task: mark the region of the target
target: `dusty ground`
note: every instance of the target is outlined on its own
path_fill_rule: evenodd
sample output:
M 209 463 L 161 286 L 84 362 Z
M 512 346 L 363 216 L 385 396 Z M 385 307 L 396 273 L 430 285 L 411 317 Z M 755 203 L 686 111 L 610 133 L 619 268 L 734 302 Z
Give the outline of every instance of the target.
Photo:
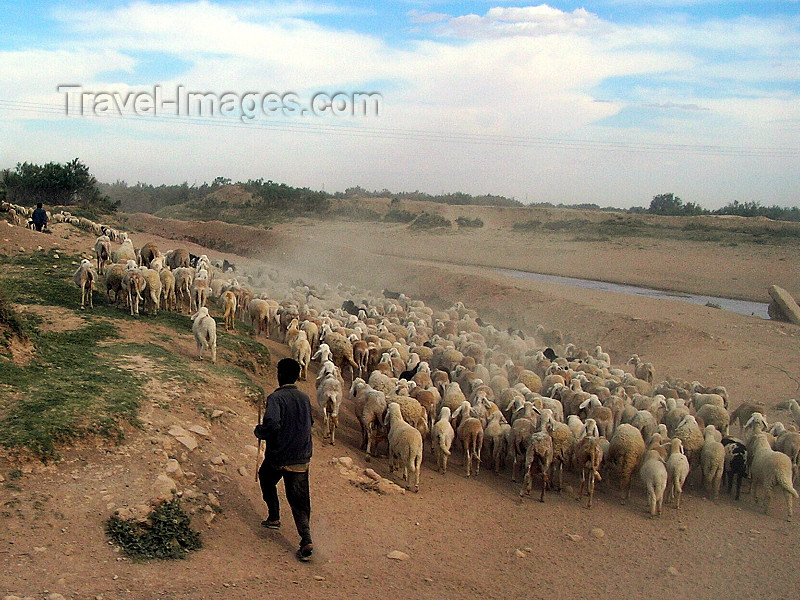
M 257 415 L 234 382 L 223 380 L 186 391 L 155 376 L 143 413 L 144 431 L 131 431 L 121 448 L 75 448 L 57 466 L 27 465 L 21 478 L 8 480 L 10 465 L 0 462 L 0 503 L 10 515 L 0 520 L 0 593 L 44 597 L 52 591 L 74 598 L 150 598 L 361 597 L 413 594 L 423 598 L 484 597 L 795 598 L 799 590 L 800 527 L 784 521 L 785 509 L 776 497 L 768 515 L 759 514 L 746 494 L 738 504 L 725 496 L 715 505 L 695 489 L 686 494 L 680 513 L 669 506 L 660 520 L 646 519 L 644 494 L 637 486 L 630 503 L 621 507 L 617 490 L 602 483 L 591 511 L 581 507 L 568 492 L 548 496 L 545 503 L 517 500 L 518 486 L 487 472 L 466 481 L 457 456 L 445 477 L 432 471 L 427 457 L 419 494 L 378 494 L 351 484 L 355 474 L 328 463 L 335 456 L 349 456 L 364 467 L 354 418 L 347 412 L 336 449 L 316 438 L 312 472 L 313 531 L 318 551 L 313 564 L 299 565 L 291 555 L 297 540 L 287 509 L 280 534 L 258 527 L 266 512 L 253 479 L 252 428 Z M 539 323 L 562 329 L 569 339 L 585 346 L 601 343 L 619 366 L 634 352 L 656 365 L 657 377 L 675 376 L 728 386 L 734 407 L 746 399 L 764 400 L 770 421 L 792 419 L 775 405 L 797 394 L 800 387 L 800 328 L 689 304 L 582 290 L 507 278 L 490 272 L 486 266 L 503 266 L 765 301 L 765 286 L 775 282 L 799 295 L 800 275 L 785 268 L 797 262 L 797 247 L 723 247 L 713 244 L 628 239 L 613 243 L 575 242 L 555 234 L 536 236 L 510 232 L 494 211 L 486 211 L 482 230 L 434 235 L 409 233 L 404 227 L 368 224 L 303 222 L 264 231 L 213 224 L 189 226 L 195 239 L 225 240 L 231 250 L 241 240 L 251 268 L 259 258 L 270 269 L 315 283 L 353 283 L 374 289 L 388 288 L 444 304 L 460 299 L 494 323 L 532 329 Z M 140 502 L 169 455 L 198 476 L 193 488 L 217 495 L 223 511 L 207 526 L 201 518 L 205 548 L 183 562 L 135 564 L 123 559 L 106 542 L 101 523 L 117 506 Z M 0 253 L 45 247 L 87 250 L 92 239 L 60 225 L 48 236 L 17 229 L 0 230 Z M 192 452 L 184 452 L 164 434 L 174 423 L 205 425 L 212 433 Z M 180 240 L 182 226 L 134 216 L 128 222 Z M 193 343 L 188 335 L 174 338 L 174 351 L 190 358 Z M 166 250 L 177 242 L 135 231 L 135 245 L 154 239 Z M 198 401 L 225 414 L 213 422 L 197 410 Z M 406 552 L 410 559 L 399 563 L 385 557 L 392 549 Z M 286 353 L 283 345 L 269 340 L 275 361 Z M 210 460 L 224 452 L 230 461 L 218 468 Z M 152 332 L 139 327 L 128 334 L 146 339 Z M 385 462 L 370 464 L 383 476 L 389 475 Z M 592 528 L 602 528 L 604 537 L 593 537 Z M 261 382 L 271 391 L 275 380 Z

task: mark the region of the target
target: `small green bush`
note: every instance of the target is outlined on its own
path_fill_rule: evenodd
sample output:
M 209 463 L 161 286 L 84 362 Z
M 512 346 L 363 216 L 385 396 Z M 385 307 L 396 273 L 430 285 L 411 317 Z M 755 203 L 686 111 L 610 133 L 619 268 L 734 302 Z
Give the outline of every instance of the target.
M 459 227 L 470 228 L 480 228 L 484 226 L 483 220 L 479 218 L 472 219 L 462 216 L 460 216 L 455 220 Z
M 179 499 L 175 498 L 155 507 L 143 523 L 132 519 L 124 520 L 115 514 L 106 521 L 106 532 L 112 542 L 119 546 L 129 556 L 137 560 L 166 559 L 184 559 L 189 552 L 202 548 L 200 533 L 191 529 L 189 516 L 182 510 Z
M 417 216 L 416 214 L 406 210 L 393 208 L 384 216 L 384 222 L 408 223 L 414 220 Z
M 412 222 L 410 223 L 409 228 L 414 229 L 429 229 L 445 227 L 449 227 L 453 224 L 448 219 L 438 214 L 423 212 Z

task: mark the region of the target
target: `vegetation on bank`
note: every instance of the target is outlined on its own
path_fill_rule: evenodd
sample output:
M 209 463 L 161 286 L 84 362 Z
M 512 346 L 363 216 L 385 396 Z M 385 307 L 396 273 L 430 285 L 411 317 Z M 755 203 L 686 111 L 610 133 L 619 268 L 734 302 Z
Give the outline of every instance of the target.
M 174 335 L 161 336 L 155 332 L 144 342 L 126 340 L 121 328 L 128 321 L 158 325 L 191 337 L 191 321 L 184 315 L 163 311 L 154 316 L 131 317 L 126 310 L 109 305 L 103 292 L 95 291 L 92 311 L 78 311 L 79 292 L 70 279 L 80 256 L 55 256 L 55 251 L 0 257 L 0 285 L 7 299 L 0 303 L 0 323 L 4 332 L 19 329 L 32 345 L 33 353 L 28 362 L 15 361 L 7 344 L 0 344 L 0 446 L 11 451 L 26 451 L 45 460 L 58 459 L 60 446 L 76 439 L 98 435 L 114 440 L 123 439 L 125 425 L 138 426 L 138 413 L 145 385 L 153 375 L 188 385 L 204 383 L 205 369 L 194 367 L 190 358 L 174 352 Z M 249 327 L 237 322 L 238 335 L 218 330 L 219 364 L 205 368 L 238 381 L 246 397 L 259 398 L 264 391 L 246 374 L 263 375 L 270 362 L 269 350 L 248 336 Z M 68 327 L 43 328 L 44 318 L 33 312 L 14 310 L 11 303 L 56 307 L 53 319 L 71 319 Z M 132 360 L 144 360 L 151 366 L 149 374 L 132 367 Z

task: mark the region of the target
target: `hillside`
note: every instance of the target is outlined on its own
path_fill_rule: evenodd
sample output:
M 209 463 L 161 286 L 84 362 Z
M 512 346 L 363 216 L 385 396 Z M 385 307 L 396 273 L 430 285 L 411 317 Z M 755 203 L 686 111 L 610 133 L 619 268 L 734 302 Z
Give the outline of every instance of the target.
M 464 480 L 460 456 L 454 456 L 447 475 L 436 474 L 427 455 L 419 494 L 377 493 L 360 474 L 364 465 L 356 422 L 346 402 L 338 445 L 333 449 L 316 437 L 312 469 L 312 527 L 319 554 L 309 566 L 292 559 L 296 537 L 290 522 L 277 534 L 258 527 L 265 512 L 255 481 L 252 427 L 258 417 L 253 402 L 256 388 L 274 389 L 274 370 L 249 367 L 253 341 L 242 323 L 237 334 L 223 335 L 218 367 L 196 361 L 187 317 L 166 314 L 134 320 L 95 296 L 95 311 L 77 311 L 79 294 L 69 281 L 77 259 L 91 247 L 94 237 L 66 225 L 54 225 L 51 236 L 0 224 L 3 285 L 22 314 L 32 316 L 39 343 L 32 355 L 13 358 L 17 368 L 34 364 L 51 345 L 96 336 L 67 355 L 45 356 L 42 381 L 2 385 L 1 424 L 20 393 L 45 392 L 73 368 L 97 369 L 84 355 L 92 354 L 115 374 L 114 390 L 136 389 L 136 419 L 120 418 L 115 436 L 96 435 L 55 445 L 59 460 L 43 462 L 4 449 L 1 456 L 0 592 L 8 595 L 123 598 L 252 598 L 258 594 L 320 598 L 414 593 L 418 597 L 606 597 L 612 592 L 618 598 L 791 597 L 797 584 L 798 524 L 784 522 L 785 508 L 776 498 L 768 515 L 759 514 L 746 494 L 738 504 L 724 494 L 715 505 L 695 486 L 684 496 L 681 512 L 667 506 L 661 520 L 646 519 L 643 492 L 637 481 L 631 501 L 620 507 L 618 490 L 601 483 L 591 510 L 580 507 L 570 491 L 548 495 L 545 504 L 518 498 L 518 485 L 483 470 L 475 480 Z M 145 215 L 119 215 L 137 246 L 152 240 L 164 249 L 182 245 L 216 259 L 227 258 L 254 275 L 254 283 L 277 295 L 290 281 L 404 291 L 442 308 L 460 299 L 500 326 L 561 328 L 569 339 L 586 346 L 600 342 L 618 367 L 635 351 L 655 365 L 658 378 L 673 376 L 727 385 L 734 407 L 746 399 L 766 401 L 768 420 L 791 420 L 780 404 L 800 390 L 800 364 L 787 358 L 800 353 L 799 328 L 693 305 L 523 281 L 496 274 L 489 267 L 502 266 L 728 295 L 761 298 L 768 283 L 779 283 L 799 295 L 798 274 L 784 268 L 799 259 L 797 245 L 693 240 L 635 235 L 590 241 L 576 239 L 592 230 L 512 230 L 520 210 L 441 206 L 445 218 L 482 218 L 484 228 L 433 232 L 409 230 L 404 224 L 302 219 L 265 229 L 216 223 L 182 223 Z M 204 548 L 182 562 L 132 563 L 106 542 L 102 523 L 115 509 L 146 503 L 170 458 L 180 463 L 179 485 L 203 537 Z M 208 433 L 191 433 L 198 447 L 191 451 L 168 432 L 176 425 Z M 288 351 L 282 343 L 260 336 L 273 364 Z M 558 215 L 553 221 L 592 220 L 592 214 Z M 354 470 L 330 462 L 341 455 L 354 459 Z M 370 464 L 381 476 L 389 476 L 385 459 Z M 385 556 L 396 549 L 411 557 L 398 563 Z M 753 573 L 770 573 L 767 590 Z

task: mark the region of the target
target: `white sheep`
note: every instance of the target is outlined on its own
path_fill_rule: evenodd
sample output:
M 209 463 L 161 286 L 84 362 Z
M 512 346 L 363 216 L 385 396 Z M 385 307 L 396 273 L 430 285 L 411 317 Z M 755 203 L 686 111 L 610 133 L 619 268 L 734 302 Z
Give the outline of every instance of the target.
M 438 420 L 433 425 L 431 429 L 431 443 L 433 452 L 437 462 L 437 467 L 440 473 L 446 473 L 447 465 L 447 460 L 451 453 L 450 451 L 455 435 L 453 428 L 450 422 L 451 416 L 451 412 L 448 407 L 443 406 L 440 411 Z
M 490 414 L 488 418 L 486 427 L 484 429 L 484 444 L 483 455 L 488 456 L 491 463 L 487 468 L 492 468 L 498 474 L 504 466 L 504 460 L 508 450 L 508 443 L 511 427 L 506 420 L 502 413 L 498 410 Z
M 216 330 L 216 321 L 210 316 L 207 307 L 201 307 L 191 318 L 193 322 L 192 329 L 196 342 L 198 355 L 198 359 L 202 360 L 203 353 L 206 349 L 210 349 L 211 353 L 211 362 L 216 365 L 216 349 L 217 345 Z
M 631 477 L 638 466 L 645 451 L 645 444 L 640 431 L 631 425 L 623 423 L 616 428 L 609 443 L 609 464 L 614 467 L 619 479 L 620 487 L 624 495 L 622 501 L 623 505 L 630 495 Z
M 766 434 L 760 433 L 753 436 L 752 445 L 748 445 L 748 454 L 752 453 L 753 457 L 750 470 L 752 481 L 751 489 L 754 499 L 758 503 L 759 490 L 763 492 L 763 508 L 765 515 L 768 511 L 773 487 L 777 484 L 783 491 L 787 506 L 787 521 L 791 521 L 793 497 L 799 497 L 794 489 L 792 481 L 792 466 L 791 459 L 786 455 L 771 449 Z
M 576 467 L 580 469 L 581 479 L 581 485 L 579 493 L 578 500 L 583 496 L 584 487 L 587 487 L 588 499 L 587 508 L 591 508 L 593 500 L 593 495 L 595 487 L 595 482 L 602 480 L 599 470 L 604 456 L 603 450 L 599 436 L 593 435 L 588 435 L 581 437 L 576 447 L 574 455 L 574 463 Z
M 111 245 L 109 237 L 106 235 L 101 235 L 95 240 L 94 249 L 96 254 L 97 268 L 98 272 L 102 273 L 104 268 L 105 264 L 111 262 Z
M 670 443 L 670 452 L 666 462 L 666 466 L 668 475 L 667 485 L 668 491 L 668 499 L 676 499 L 675 509 L 679 509 L 683 486 L 690 470 L 689 462 L 685 455 L 682 442 L 679 438 L 673 438 Z
M 307 338 L 307 335 L 305 331 L 300 331 L 290 346 L 291 357 L 301 365 L 300 379 L 305 380 L 307 379 L 307 371 L 311 358 L 311 346 Z
M 667 483 L 668 473 L 663 459 L 657 450 L 648 450 L 645 454 L 639 473 L 641 479 L 646 489 L 651 518 L 662 515 L 663 498 Z
M 81 303 L 80 308 L 85 310 L 87 296 L 89 308 L 93 308 L 92 292 L 94 283 L 97 279 L 97 275 L 94 270 L 91 263 L 88 259 L 83 259 L 79 267 L 73 275 L 73 281 L 81 290 Z
M 400 405 L 395 402 L 390 402 L 387 408 L 388 435 L 390 472 L 402 467 L 403 477 L 407 484 L 407 488 L 411 489 L 411 477 L 414 477 L 413 491 L 419 491 L 419 480 L 422 461 L 422 436 L 418 430 L 404 421 L 401 412 Z
M 221 301 L 223 312 L 224 326 L 226 331 L 230 329 L 235 330 L 235 316 L 237 308 L 237 298 L 234 292 L 228 290 L 222 294 Z M 304 375 L 301 379 L 305 379 Z
M 789 408 L 791 412 L 794 421 L 797 427 L 800 428 L 800 405 L 795 398 L 788 401 Z
M 335 445 L 335 433 L 338 422 L 338 416 L 339 410 L 342 400 L 342 382 L 335 372 L 317 381 L 317 400 L 324 417 L 324 438 L 329 438 L 331 445 Z M 304 337 L 306 332 L 302 332 Z M 304 340 L 307 346 L 307 340 Z
M 704 484 L 709 492 L 711 493 L 714 500 L 718 498 L 721 481 L 725 463 L 725 448 L 716 436 L 719 433 L 713 425 L 707 425 L 704 431 L 704 444 L 701 450 L 700 461 Z
M 328 344 L 324 343 L 320 343 L 317 350 L 311 358 L 311 360 L 318 360 L 321 364 L 327 361 L 331 361 L 332 353 Z
M 369 461 L 377 445 L 379 436 L 385 437 L 383 426 L 383 416 L 386 410 L 386 399 L 384 393 L 374 389 L 360 378 L 354 378 L 350 390 L 350 394 L 353 399 L 354 410 L 361 426 L 362 438 L 361 449 L 366 451 L 365 461 Z

